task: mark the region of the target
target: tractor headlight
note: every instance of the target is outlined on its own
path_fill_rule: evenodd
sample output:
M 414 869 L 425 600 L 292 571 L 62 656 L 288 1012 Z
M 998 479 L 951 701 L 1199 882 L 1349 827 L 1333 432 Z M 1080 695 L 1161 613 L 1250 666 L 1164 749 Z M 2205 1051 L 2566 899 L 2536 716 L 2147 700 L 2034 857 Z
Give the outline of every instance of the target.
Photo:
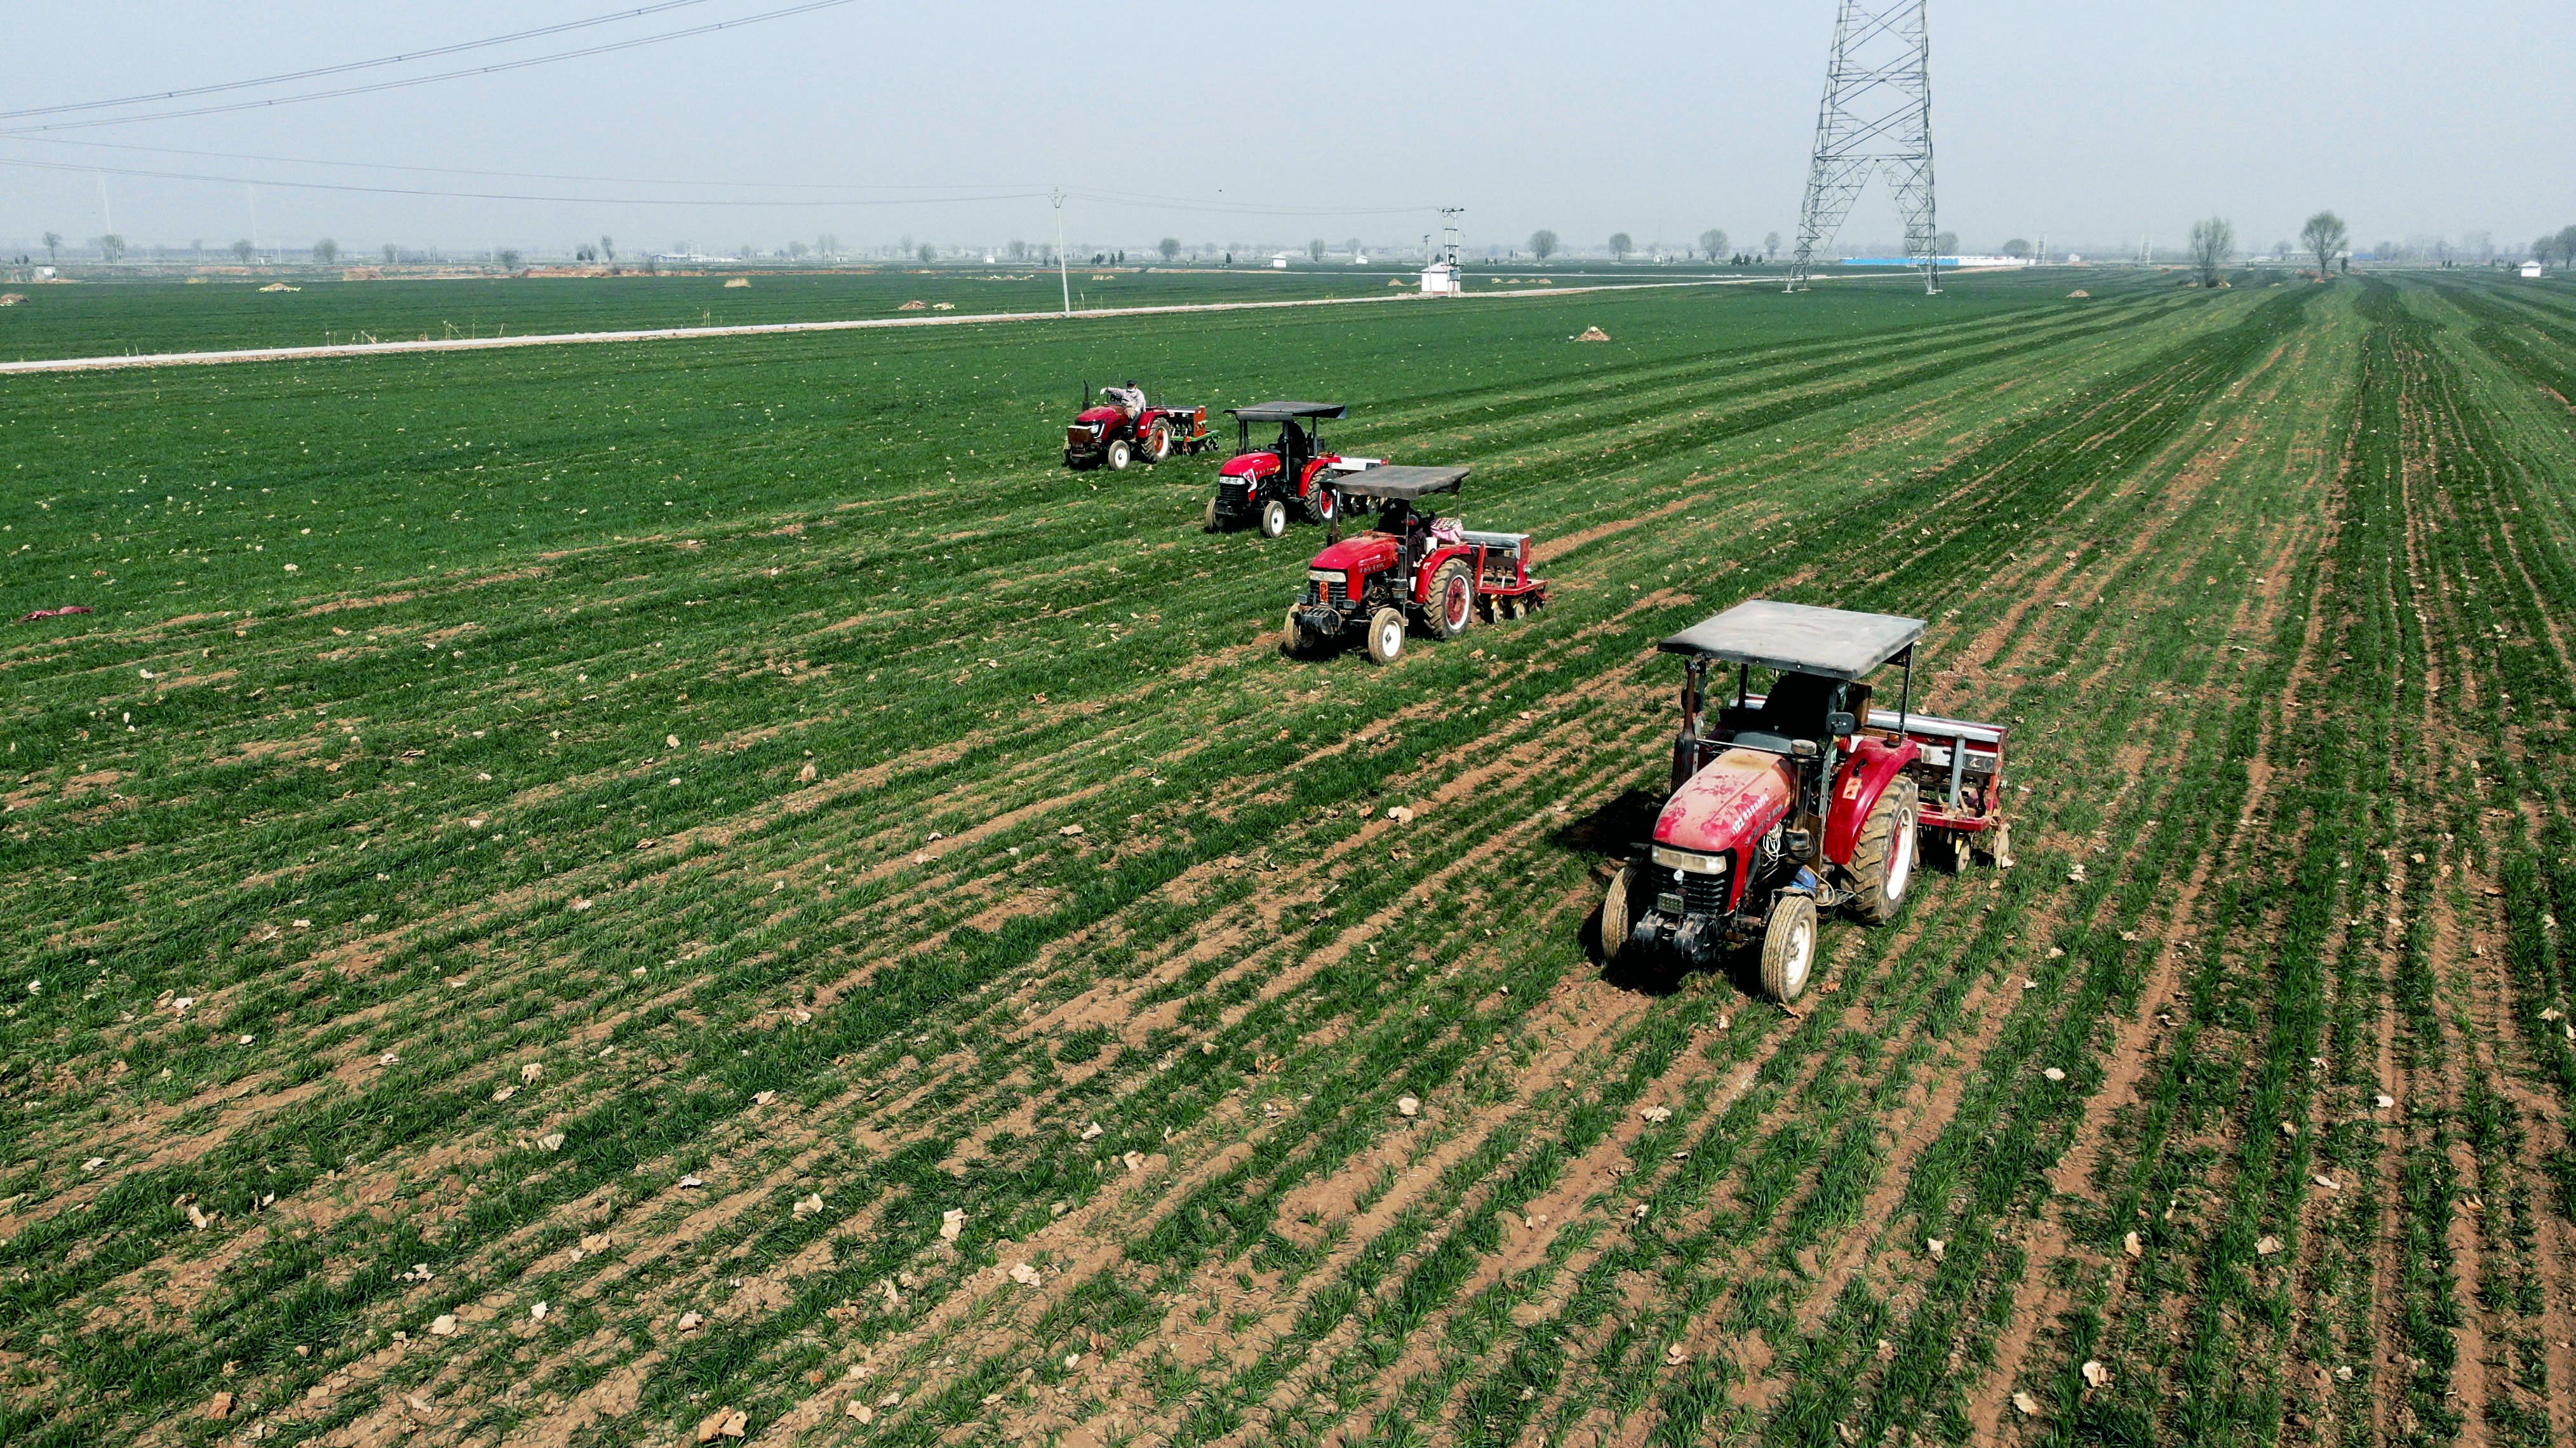
M 1729 870 L 1729 856 L 1722 854 L 1705 854 L 1658 845 L 1652 848 L 1651 857 L 1656 865 L 1701 875 L 1722 876 Z

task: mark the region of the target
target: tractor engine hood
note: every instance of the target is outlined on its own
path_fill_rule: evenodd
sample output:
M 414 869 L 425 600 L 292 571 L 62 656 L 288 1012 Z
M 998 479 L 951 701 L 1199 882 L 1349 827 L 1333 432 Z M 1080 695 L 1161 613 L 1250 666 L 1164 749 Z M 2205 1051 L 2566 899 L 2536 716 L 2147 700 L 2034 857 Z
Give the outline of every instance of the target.
M 1398 561 L 1402 546 L 1394 537 L 1374 532 L 1364 532 L 1347 538 L 1326 548 L 1313 559 L 1310 568 L 1317 570 L 1339 570 L 1363 577 L 1394 568 Z
M 1675 791 L 1659 815 L 1654 832 L 1654 842 L 1696 852 L 1715 853 L 1749 848 L 1790 809 L 1795 798 L 1795 774 L 1787 759 L 1763 751 L 1737 748 L 1722 752 Z
M 1076 421 L 1081 423 L 1107 425 L 1123 420 L 1125 414 L 1121 408 L 1104 405 L 1087 408 L 1078 414 Z
M 1257 452 L 1238 455 L 1221 466 L 1219 476 L 1255 478 L 1266 476 L 1279 470 L 1281 464 L 1276 452 Z

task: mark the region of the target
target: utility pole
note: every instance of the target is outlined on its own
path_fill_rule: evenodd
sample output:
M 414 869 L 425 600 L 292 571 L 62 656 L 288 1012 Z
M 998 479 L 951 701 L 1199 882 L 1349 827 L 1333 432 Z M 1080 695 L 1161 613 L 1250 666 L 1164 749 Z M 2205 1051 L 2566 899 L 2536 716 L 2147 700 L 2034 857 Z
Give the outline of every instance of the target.
M 1062 215 L 1062 209 L 1066 194 L 1059 188 L 1052 188 L 1048 196 L 1055 210 L 1059 242 L 1058 248 L 1060 283 L 1063 293 L 1063 315 L 1071 317 L 1069 278 L 1069 271 Z
M 107 185 L 103 172 L 97 176 L 100 191 L 106 232 L 111 235 L 115 234 L 112 209 Z
M 1927 0 L 1840 0 L 1794 259 L 1786 291 L 1805 291 L 1820 250 L 1829 244 L 1874 170 L 1884 167 L 1896 192 L 1910 264 L 1923 274 L 1927 296 L 1940 293 L 1928 71 Z
M 256 188 L 246 183 L 245 188 L 249 206 L 251 240 L 253 249 L 253 258 L 255 262 L 260 252 L 259 233 L 256 209 Z

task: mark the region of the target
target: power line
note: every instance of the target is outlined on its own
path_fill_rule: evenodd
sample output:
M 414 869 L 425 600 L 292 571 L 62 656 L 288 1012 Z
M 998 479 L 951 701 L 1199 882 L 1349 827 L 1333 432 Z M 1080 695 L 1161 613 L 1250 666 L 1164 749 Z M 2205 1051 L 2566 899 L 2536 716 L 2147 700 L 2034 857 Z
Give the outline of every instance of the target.
M 664 33 L 435 74 L 272 98 L 142 114 L 59 122 L 0 130 L 0 135 L 25 135 L 245 111 L 415 87 L 447 80 L 497 74 L 565 60 L 578 59 L 709 34 L 723 30 L 848 5 L 854 0 L 808 0 L 804 3 L 747 16 Z
M 708 0 L 662 0 L 658 3 L 612 14 L 378 58 L 318 67 L 259 78 L 218 83 L 113 99 L 64 104 L 0 112 L 1 120 L 169 101 L 222 92 L 306 80 L 476 50 L 592 27 L 704 3 Z

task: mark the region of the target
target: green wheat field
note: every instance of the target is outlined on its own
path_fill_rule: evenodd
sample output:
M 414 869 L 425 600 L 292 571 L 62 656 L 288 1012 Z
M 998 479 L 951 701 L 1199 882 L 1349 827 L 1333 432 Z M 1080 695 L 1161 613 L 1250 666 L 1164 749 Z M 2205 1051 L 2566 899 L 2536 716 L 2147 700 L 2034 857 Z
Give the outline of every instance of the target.
M 2183 291 L 2162 274 L 2091 270 L 1918 289 L 1720 287 L 0 378 L 0 613 L 96 611 L 0 627 L 0 1442 L 672 1445 L 727 1422 L 763 1444 L 2559 1444 L 2576 1432 L 2576 783 L 2563 768 L 2576 676 L 2576 287 L 2439 273 Z M 1725 973 L 1642 980 L 1604 972 L 1591 931 L 1604 873 L 1665 781 L 1679 672 L 1654 640 L 1751 595 L 1925 617 L 1917 707 L 2009 723 L 2017 867 L 1931 875 L 1892 927 L 1827 922 L 1818 990 L 1784 1011 Z M 1469 462 L 1468 524 L 1535 533 L 1555 606 L 1370 664 L 1282 657 L 1280 619 L 1323 536 L 1201 533 L 1215 457 L 1076 475 L 1057 456 L 1076 387 L 1128 376 L 1213 408 L 1285 396 L 1349 402 L 1332 444 L 1406 463 Z M 354 285 L 287 295 L 181 286 L 49 290 L 0 316 L 0 357 L 464 332 L 881 314 L 913 294 L 999 311 L 1052 304 L 1053 279 Z M 1088 306 L 1382 288 L 1078 275 Z

